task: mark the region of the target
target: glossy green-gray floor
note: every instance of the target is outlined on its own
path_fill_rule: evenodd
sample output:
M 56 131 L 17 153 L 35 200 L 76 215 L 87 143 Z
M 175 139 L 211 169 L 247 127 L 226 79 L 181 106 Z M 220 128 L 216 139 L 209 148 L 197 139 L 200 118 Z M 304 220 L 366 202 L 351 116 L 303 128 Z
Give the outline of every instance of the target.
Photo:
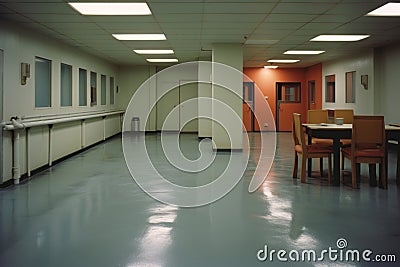
M 139 189 L 130 176 L 124 161 L 121 146 L 121 138 L 114 138 L 67 160 L 37 175 L 25 184 L 0 190 L 0 266 L 157 266 L 257 266 L 294 265 L 294 262 L 280 263 L 275 253 L 273 262 L 257 260 L 257 252 L 267 244 L 269 250 L 314 250 L 318 253 L 330 247 L 337 249 L 336 241 L 340 238 L 347 239 L 347 249 L 371 250 L 375 254 L 395 254 L 400 260 L 400 193 L 394 182 L 394 174 L 389 172 L 389 190 L 369 186 L 364 176 L 360 190 L 354 190 L 345 184 L 339 187 L 328 186 L 325 179 L 309 178 L 307 184 L 301 184 L 291 178 L 293 155 L 291 134 L 278 134 L 277 152 L 272 171 L 260 189 L 251 195 L 247 190 L 254 165 L 250 164 L 245 176 L 232 192 L 222 199 L 212 204 L 198 208 L 179 208 L 165 205 L 154 200 Z M 327 254 L 323 262 L 299 262 L 300 266 L 363 266 L 366 262 L 330 261 Z M 196 147 L 198 141 L 196 135 L 184 135 L 182 141 L 185 147 Z M 149 135 L 148 142 L 159 143 L 159 135 Z M 385 266 L 395 265 L 386 262 Z

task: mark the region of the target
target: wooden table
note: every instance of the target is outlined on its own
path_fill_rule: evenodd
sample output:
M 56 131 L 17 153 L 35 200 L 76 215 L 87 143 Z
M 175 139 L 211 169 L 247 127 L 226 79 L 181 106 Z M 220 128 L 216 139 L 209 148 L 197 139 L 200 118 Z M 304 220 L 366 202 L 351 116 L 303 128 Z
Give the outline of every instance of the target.
M 352 124 L 345 124 L 341 125 L 331 124 L 303 124 L 308 135 L 308 141 L 311 145 L 311 137 L 326 139 L 333 139 L 333 155 L 334 159 L 333 168 L 333 185 L 340 185 L 340 139 L 352 139 Z M 387 140 L 395 140 L 400 142 L 400 127 L 386 125 L 385 127 Z M 400 175 L 397 171 L 397 181 L 400 181 Z M 309 168 L 308 173 L 309 177 L 311 174 L 311 168 Z M 399 161 L 398 159 L 397 168 L 399 171 Z M 311 165 L 311 161 L 309 159 L 309 166 Z

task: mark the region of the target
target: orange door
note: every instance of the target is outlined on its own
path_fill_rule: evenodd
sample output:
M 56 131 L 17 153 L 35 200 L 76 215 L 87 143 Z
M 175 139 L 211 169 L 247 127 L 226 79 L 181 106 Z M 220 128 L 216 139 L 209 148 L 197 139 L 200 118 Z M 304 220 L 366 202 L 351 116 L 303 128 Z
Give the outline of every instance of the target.
M 277 131 L 292 131 L 292 113 L 299 113 L 301 114 L 304 109 L 301 96 L 301 82 L 286 82 L 284 83 L 276 83 L 276 116 L 277 114 L 276 123 Z
M 244 130 L 249 132 L 252 131 L 252 120 L 251 109 L 247 103 L 243 103 L 243 108 L 242 110 L 243 114 L 242 118 L 245 129 Z
M 255 105 L 254 98 L 254 83 L 252 82 L 243 82 L 243 102 L 242 115 L 242 119 L 244 126 L 244 130 L 249 132 L 254 131 L 254 115 L 252 111 L 253 108 L 254 110 L 254 103 Z

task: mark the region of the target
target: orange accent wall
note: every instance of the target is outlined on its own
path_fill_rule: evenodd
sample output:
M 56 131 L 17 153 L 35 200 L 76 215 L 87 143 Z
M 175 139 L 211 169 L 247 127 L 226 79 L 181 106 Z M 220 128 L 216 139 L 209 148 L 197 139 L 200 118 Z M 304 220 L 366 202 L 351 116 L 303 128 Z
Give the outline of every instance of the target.
M 254 68 L 244 68 L 244 74 L 254 81 L 257 86 L 262 92 L 263 95 L 268 97 L 268 103 L 276 121 L 276 83 L 281 82 L 301 82 L 301 103 L 285 104 L 284 109 L 285 116 L 280 120 L 280 131 L 291 131 L 292 125 L 291 115 L 295 112 L 302 114 L 303 120 L 306 121 L 306 116 L 308 105 L 308 80 L 315 80 L 316 84 L 316 101 L 315 108 L 322 108 L 322 64 L 318 64 L 307 68 L 280 68 L 276 69 Z M 264 130 L 272 130 L 263 127 L 263 122 L 255 122 L 255 131 Z M 256 104 L 255 109 L 257 109 L 257 101 L 266 101 L 264 100 L 256 100 Z M 244 121 L 249 119 L 247 118 L 243 118 Z
M 307 84 L 309 80 L 310 81 L 315 80 L 316 94 L 315 104 L 310 106 L 310 109 L 322 109 L 322 65 L 321 63 L 315 65 L 308 68 L 306 68 L 306 72 L 305 72 Z M 308 94 L 308 89 L 307 92 Z

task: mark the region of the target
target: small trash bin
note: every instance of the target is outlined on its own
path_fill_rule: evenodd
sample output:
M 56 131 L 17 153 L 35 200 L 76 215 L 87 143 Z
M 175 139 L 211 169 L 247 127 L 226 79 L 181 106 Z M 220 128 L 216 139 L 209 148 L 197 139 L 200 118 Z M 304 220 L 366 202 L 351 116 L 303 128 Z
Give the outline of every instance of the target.
M 135 132 L 139 132 L 140 130 L 140 118 L 138 117 L 133 117 L 131 121 L 131 131 Z

